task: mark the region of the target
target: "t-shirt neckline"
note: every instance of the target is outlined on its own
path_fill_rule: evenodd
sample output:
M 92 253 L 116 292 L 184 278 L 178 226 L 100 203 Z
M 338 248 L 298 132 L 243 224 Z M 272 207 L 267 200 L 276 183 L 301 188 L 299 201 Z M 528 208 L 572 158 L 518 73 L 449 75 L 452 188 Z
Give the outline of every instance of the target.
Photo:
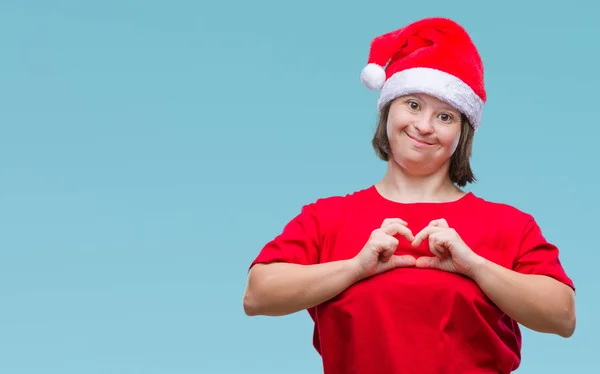
M 391 200 L 383 196 L 378 190 L 376 185 L 371 185 L 369 189 L 376 197 L 378 199 L 388 204 L 407 207 L 414 206 L 445 206 L 459 204 L 467 201 L 474 197 L 474 195 L 471 191 L 467 192 L 462 196 L 455 200 L 443 201 L 435 202 L 437 201 L 429 201 L 407 202 L 402 202 Z

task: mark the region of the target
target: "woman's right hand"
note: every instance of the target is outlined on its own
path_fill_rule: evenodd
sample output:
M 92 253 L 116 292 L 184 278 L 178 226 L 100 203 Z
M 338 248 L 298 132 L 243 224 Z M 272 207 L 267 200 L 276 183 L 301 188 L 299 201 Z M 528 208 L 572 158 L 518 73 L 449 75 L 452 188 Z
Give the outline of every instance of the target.
M 408 227 L 406 222 L 398 218 L 389 218 L 384 220 L 380 228 L 376 229 L 372 232 L 368 241 L 359 253 L 351 260 L 355 262 L 359 272 L 359 278 L 362 279 L 399 267 L 412 267 L 416 265 L 416 260 L 413 256 L 407 255 L 393 255 L 400 241 L 394 236 L 399 235 L 405 238 L 410 244 L 414 240 L 414 236 Z
M 403 220 L 399 219 L 386 219 L 379 228 L 373 231 L 369 239 L 361 251 L 354 258 L 308 265 L 280 262 L 265 264 L 256 264 L 249 272 L 247 287 L 244 297 L 244 308 L 247 315 L 285 315 L 316 306 L 336 296 L 356 282 L 379 273 L 399 267 L 409 267 L 417 265 L 413 256 L 394 256 L 399 241 L 394 236 L 402 236 L 411 242 L 415 239 Z

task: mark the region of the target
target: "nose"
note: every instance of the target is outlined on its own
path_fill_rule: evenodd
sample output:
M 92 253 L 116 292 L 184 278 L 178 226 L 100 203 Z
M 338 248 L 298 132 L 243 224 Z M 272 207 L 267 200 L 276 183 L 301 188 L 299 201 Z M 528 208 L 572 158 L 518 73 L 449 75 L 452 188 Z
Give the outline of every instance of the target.
M 433 125 L 429 116 L 424 115 L 414 121 L 414 126 L 420 134 L 431 134 L 433 131 Z

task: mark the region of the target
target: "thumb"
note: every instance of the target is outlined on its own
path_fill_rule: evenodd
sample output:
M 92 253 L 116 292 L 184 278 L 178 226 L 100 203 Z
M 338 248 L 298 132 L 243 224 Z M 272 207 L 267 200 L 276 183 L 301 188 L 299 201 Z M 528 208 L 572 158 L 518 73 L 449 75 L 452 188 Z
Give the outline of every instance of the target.
M 416 262 L 415 266 L 419 268 L 430 268 L 439 269 L 441 264 L 440 263 L 440 259 L 437 257 L 421 257 L 416 260 Z
M 388 263 L 390 267 L 388 268 L 407 267 L 412 267 L 416 265 L 416 260 L 413 256 L 409 255 L 393 255 L 388 262 Z

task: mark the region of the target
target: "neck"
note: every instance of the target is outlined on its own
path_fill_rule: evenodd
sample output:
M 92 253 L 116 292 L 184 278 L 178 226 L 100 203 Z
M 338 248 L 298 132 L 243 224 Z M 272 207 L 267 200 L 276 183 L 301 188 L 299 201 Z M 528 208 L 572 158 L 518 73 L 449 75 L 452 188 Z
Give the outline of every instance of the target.
M 452 201 L 462 197 L 465 193 L 453 184 L 448 174 L 449 164 L 434 173 L 425 175 L 415 175 L 411 174 L 393 161 L 389 160 L 387 171 L 382 179 L 376 186 L 381 194 L 387 198 L 394 201 L 410 203 L 415 202 L 435 202 Z

